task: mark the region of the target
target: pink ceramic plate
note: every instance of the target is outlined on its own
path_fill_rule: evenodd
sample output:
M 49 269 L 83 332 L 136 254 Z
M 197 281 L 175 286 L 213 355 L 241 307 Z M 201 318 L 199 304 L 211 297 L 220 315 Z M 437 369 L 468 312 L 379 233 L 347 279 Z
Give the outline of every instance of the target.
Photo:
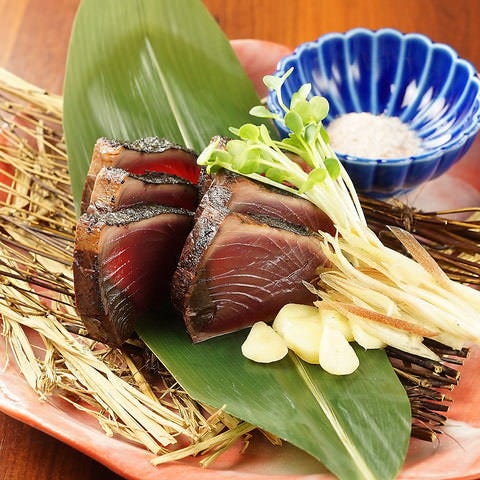
M 0 410 L 13 417 L 53 436 L 97 460 L 125 478 L 135 480 L 178 480 L 194 478 L 200 480 L 268 480 L 274 476 L 279 480 L 324 480 L 332 478 L 319 463 L 293 447 L 272 447 L 260 438 L 254 438 L 245 454 L 240 453 L 240 445 L 226 453 L 208 470 L 200 468 L 196 460 L 178 462 L 158 467 L 151 466 L 149 460 L 154 457 L 144 450 L 120 439 L 107 437 L 93 419 L 59 400 L 40 401 L 21 376 L 12 360 L 0 374 Z M 477 381 L 480 376 L 480 348 L 475 348 L 462 370 L 462 379 L 459 386 L 453 393 L 454 403 L 450 411 L 446 432 L 437 446 L 413 440 L 400 479 L 425 480 L 478 479 L 480 474 L 480 386 Z M 407 200 L 428 209 L 463 206 L 480 205 L 480 178 L 474 174 L 477 168 L 473 159 L 460 162 L 453 171 L 410 195 Z M 273 70 L 278 59 L 289 51 L 286 47 L 266 42 L 250 41 L 235 41 L 234 46 L 239 57 L 259 87 L 258 79 Z M 0 358 L 7 357 L 3 338 L 0 342 Z

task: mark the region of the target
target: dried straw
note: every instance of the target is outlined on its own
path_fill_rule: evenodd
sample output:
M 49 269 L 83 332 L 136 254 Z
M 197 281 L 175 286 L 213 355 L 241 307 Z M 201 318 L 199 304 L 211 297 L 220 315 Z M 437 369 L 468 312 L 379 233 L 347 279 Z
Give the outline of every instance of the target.
M 127 353 L 109 349 L 87 338 L 85 330 L 74 309 L 73 280 L 71 268 L 76 217 L 69 186 L 66 151 L 61 128 L 62 102 L 60 97 L 50 94 L 0 69 L 0 113 L 3 122 L 0 134 L 0 300 L 0 319 L 11 354 L 29 385 L 44 401 L 55 395 L 70 403 L 80 411 L 95 417 L 107 435 L 118 435 L 155 453 L 173 455 L 176 460 L 194 454 L 203 454 L 205 465 L 254 428 L 220 411 L 215 411 L 192 400 L 175 382 L 167 372 L 157 375 L 154 382 L 148 381 L 140 368 Z M 28 332 L 36 331 L 35 348 Z
M 242 439 L 247 446 L 250 433 L 255 427 L 191 399 L 161 367 L 153 378 L 147 374 L 144 354 L 141 345 L 130 343 L 123 351 L 109 349 L 88 339 L 83 325 L 76 314 L 73 303 L 73 281 L 71 268 L 75 211 L 70 191 L 66 152 L 62 132 L 62 98 L 51 95 L 0 68 L 0 114 L 3 120 L 0 142 L 0 318 L 9 349 L 29 385 L 45 400 L 55 396 L 68 402 L 81 411 L 96 418 L 107 435 L 118 435 L 160 455 L 153 461 L 155 465 L 195 455 L 202 455 L 201 465 L 207 466 L 232 445 Z M 450 222 L 445 230 L 445 222 L 436 215 L 404 210 L 404 206 L 364 200 L 364 205 L 371 224 L 379 228 L 386 224 L 406 225 L 406 217 L 424 245 L 428 244 L 451 276 L 472 283 L 480 284 L 480 272 L 478 267 L 480 228 L 478 218 L 469 222 Z M 436 386 L 451 388 L 457 381 L 453 370 L 405 356 L 392 350 L 389 355 L 410 396 L 415 419 L 412 434 L 432 440 L 444 420 L 444 402 L 449 400 Z M 460 363 L 466 352 L 446 351 L 443 358 L 454 364 Z M 262 432 L 273 445 L 282 444 L 279 439 Z M 36 332 L 35 349 L 31 341 L 30 331 Z

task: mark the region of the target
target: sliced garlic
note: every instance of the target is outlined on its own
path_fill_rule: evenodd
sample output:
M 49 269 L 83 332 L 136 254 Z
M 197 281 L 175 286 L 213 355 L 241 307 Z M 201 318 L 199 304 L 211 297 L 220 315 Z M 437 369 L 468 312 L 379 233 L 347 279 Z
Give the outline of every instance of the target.
M 352 373 L 359 367 L 359 360 L 354 350 L 343 334 L 340 330 L 328 324 L 324 324 L 322 330 L 319 348 L 319 362 L 322 368 L 329 373 L 336 375 L 347 375 Z
M 359 325 L 355 322 L 351 322 L 351 330 L 353 334 L 354 339 L 358 344 L 367 350 L 370 349 L 380 349 L 385 347 L 386 345 L 382 340 L 375 336 L 367 332 Z
M 288 347 L 294 352 L 303 360 L 309 363 L 318 364 L 319 362 L 318 356 L 320 339 L 322 327 L 319 313 L 317 308 L 313 306 L 294 304 L 286 304 L 277 315 L 273 324 L 273 328 L 285 341 Z
M 242 354 L 247 358 L 253 361 L 261 363 L 269 363 L 277 361 L 286 356 L 288 352 L 287 344 L 280 335 L 273 330 L 270 326 L 263 322 L 257 322 L 252 327 L 248 335 L 241 348 Z
M 348 342 L 354 341 L 354 338 L 350 324 L 346 317 L 340 313 L 336 311 L 331 309 L 323 308 L 321 302 L 317 302 L 317 306 L 319 307 L 319 310 L 321 321 L 341 331 Z
M 318 310 L 315 306 L 311 305 L 297 304 L 291 303 L 283 306 L 281 310 L 277 313 L 276 319 L 287 317 L 291 319 L 303 318 L 312 317 L 318 319 Z

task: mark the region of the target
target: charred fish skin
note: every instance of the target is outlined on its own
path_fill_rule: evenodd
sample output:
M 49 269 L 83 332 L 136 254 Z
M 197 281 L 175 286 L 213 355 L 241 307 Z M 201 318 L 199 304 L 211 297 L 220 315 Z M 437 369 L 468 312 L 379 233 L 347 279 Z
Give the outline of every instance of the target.
M 105 343 L 108 339 L 108 332 L 112 330 L 109 326 L 105 326 L 106 321 L 98 282 L 92 280 L 99 278 L 98 257 L 98 247 L 100 236 L 101 226 L 92 215 L 83 215 L 77 223 L 73 263 L 73 267 L 75 298 L 76 309 L 88 332 L 95 339 Z M 118 339 L 114 334 L 114 343 L 117 343 Z
M 232 172 L 227 170 L 220 171 L 213 175 L 209 175 L 203 167 L 200 172 L 198 187 L 201 198 L 207 196 L 210 201 L 216 202 L 235 212 L 249 214 L 258 214 L 281 219 L 300 226 L 305 226 L 313 231 L 324 231 L 334 234 L 336 230 L 329 217 L 317 207 L 306 199 L 283 190 Z M 212 138 L 211 143 L 217 143 L 216 148 L 227 150 L 227 145 L 230 140 L 228 137 L 216 136 Z M 293 159 L 307 172 L 312 169 L 294 154 Z M 230 199 L 225 203 L 225 191 L 230 195 Z M 201 213 L 202 201 L 198 212 Z
M 335 229 L 329 217 L 309 201 L 279 189 L 228 171 L 217 173 L 214 177 L 210 176 L 202 169 L 199 181 L 199 191 L 204 193 L 199 205 L 196 216 L 199 217 L 205 205 L 210 203 L 215 205 L 219 208 L 227 208 L 231 211 L 251 215 L 262 215 L 273 218 L 278 218 L 292 224 L 305 227 L 313 231 L 324 231 L 334 234 Z
M 229 212 L 227 208 L 219 209 L 205 203 L 200 216 L 195 215 L 193 228 L 186 239 L 175 271 L 172 280 L 171 295 L 173 304 L 179 312 L 184 312 L 185 306 L 188 301 L 188 292 L 195 279 L 196 271 L 195 266 L 200 264 L 203 254 L 213 240 L 219 227 Z
M 81 213 L 85 212 L 90 204 L 95 180 L 102 167 L 111 167 L 120 168 L 134 174 L 142 175 L 151 172 L 161 172 L 176 175 L 187 180 L 194 184 L 198 182 L 199 168 L 196 162 L 197 155 L 190 150 L 173 143 L 166 139 L 157 137 L 147 137 L 131 142 L 125 142 L 103 138 L 98 139 L 95 145 L 81 200 Z
M 187 241 L 172 282 L 173 287 L 182 293 L 176 297 L 177 305 L 181 308 L 187 330 L 193 342 L 200 342 L 216 336 L 246 328 L 261 320 L 271 321 L 285 303 L 311 303 L 315 297 L 303 286 L 302 281 L 311 281 L 315 277 L 318 266 L 325 263 L 320 241 L 311 231 L 306 235 L 306 230 L 285 222 L 241 214 L 224 210 L 220 212 L 212 205 L 208 205 L 204 210 Z
M 154 205 L 147 205 L 106 213 L 84 214 L 78 223 L 73 265 L 76 307 L 89 333 L 93 338 L 113 346 L 118 346 L 125 342 L 134 331 L 136 319 L 145 311 L 161 307 L 163 302 L 169 302 L 169 282 L 177 263 L 183 241 L 190 231 L 194 213 L 183 209 Z
M 90 204 L 87 209 L 88 213 L 112 211 L 144 204 L 156 204 L 183 208 L 194 211 L 197 205 L 197 187 L 190 182 L 175 175 L 157 172 L 152 172 L 142 175 L 133 174 L 122 169 L 111 167 L 102 167 L 96 177 L 90 200 Z

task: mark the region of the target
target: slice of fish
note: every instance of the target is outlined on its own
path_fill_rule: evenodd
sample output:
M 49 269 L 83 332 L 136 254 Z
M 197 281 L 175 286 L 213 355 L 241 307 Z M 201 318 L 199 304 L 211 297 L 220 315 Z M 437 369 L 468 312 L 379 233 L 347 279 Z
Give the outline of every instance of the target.
M 81 211 L 85 212 L 88 207 L 96 177 L 102 167 L 111 167 L 120 168 L 136 175 L 141 175 L 151 172 L 160 172 L 175 175 L 196 184 L 198 180 L 199 168 L 196 162 L 196 154 L 191 151 L 162 138 L 154 137 L 148 137 L 131 142 L 122 142 L 101 138 L 96 142 L 93 153 L 82 196 Z
M 153 205 L 147 205 L 107 213 L 83 214 L 77 226 L 73 268 L 76 304 L 77 310 L 91 336 L 110 345 L 120 345 L 132 334 L 136 320 L 141 313 L 156 308 L 169 301 L 169 283 L 173 273 L 185 239 L 191 228 L 193 213 L 183 209 Z
M 317 268 L 325 262 L 319 239 L 310 231 L 277 219 L 261 216 L 236 213 L 208 204 L 203 210 L 187 240 L 172 282 L 173 299 L 182 312 L 187 329 L 193 341 L 197 342 L 245 328 L 259 321 L 271 321 L 285 303 L 311 303 L 315 298 L 301 282 L 315 279 Z
M 216 174 L 213 178 L 208 176 L 202 171 L 199 184 L 199 190 L 204 192 L 200 205 L 199 214 L 206 204 L 212 204 L 220 208 L 226 208 L 231 211 L 245 214 L 262 215 L 280 219 L 292 224 L 307 228 L 313 231 L 327 231 L 333 234 L 335 230 L 329 217 L 317 207 L 307 200 L 289 193 L 285 191 L 227 171 Z
M 139 175 L 132 174 L 122 169 L 110 167 L 102 167 L 96 178 L 90 200 L 89 212 L 102 211 L 111 211 L 143 204 L 154 204 L 177 207 L 195 211 L 198 201 L 197 187 L 190 182 L 175 175 L 156 172 Z

